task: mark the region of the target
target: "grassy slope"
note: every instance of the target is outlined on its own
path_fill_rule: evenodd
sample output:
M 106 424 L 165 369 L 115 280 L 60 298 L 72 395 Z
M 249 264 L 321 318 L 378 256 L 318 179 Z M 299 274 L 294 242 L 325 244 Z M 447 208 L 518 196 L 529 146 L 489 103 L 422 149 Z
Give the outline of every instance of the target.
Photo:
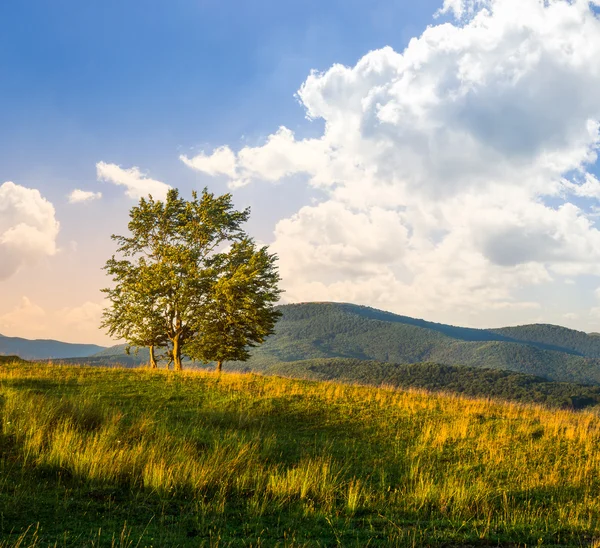
M 600 532 L 600 419 L 594 415 L 426 394 L 247 375 L 188 373 L 178 375 L 163 371 L 38 366 L 18 364 L 0 366 L 1 435 L 0 545 L 117 546 L 328 546 L 523 545 L 588 545 Z

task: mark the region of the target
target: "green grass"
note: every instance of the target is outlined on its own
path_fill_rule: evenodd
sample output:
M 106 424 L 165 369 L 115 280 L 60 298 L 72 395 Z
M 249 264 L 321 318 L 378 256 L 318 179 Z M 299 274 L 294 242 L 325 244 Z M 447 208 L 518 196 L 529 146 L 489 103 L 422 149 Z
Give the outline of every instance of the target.
M 160 371 L 63 367 L 14 363 L 0 366 L 0 546 L 170 546 L 516 546 L 593 545 L 600 532 L 600 420 L 596 415 L 449 396 L 239 374 L 183 373 Z

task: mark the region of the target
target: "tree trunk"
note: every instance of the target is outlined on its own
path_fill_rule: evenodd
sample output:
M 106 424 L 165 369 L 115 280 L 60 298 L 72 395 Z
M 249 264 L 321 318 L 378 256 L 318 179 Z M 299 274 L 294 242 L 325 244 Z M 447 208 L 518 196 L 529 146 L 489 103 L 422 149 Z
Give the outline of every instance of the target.
M 219 373 L 219 375 L 222 371 L 222 366 L 223 362 L 222 360 L 218 360 L 217 362 L 216 369 L 217 373 Z
M 173 346 L 172 353 L 174 368 L 175 371 L 182 371 L 181 353 L 181 349 L 179 335 L 178 335 L 173 338 L 172 342 Z
M 149 349 L 150 357 L 150 368 L 153 369 L 157 369 L 157 364 L 155 356 L 154 347 L 153 345 L 150 345 Z

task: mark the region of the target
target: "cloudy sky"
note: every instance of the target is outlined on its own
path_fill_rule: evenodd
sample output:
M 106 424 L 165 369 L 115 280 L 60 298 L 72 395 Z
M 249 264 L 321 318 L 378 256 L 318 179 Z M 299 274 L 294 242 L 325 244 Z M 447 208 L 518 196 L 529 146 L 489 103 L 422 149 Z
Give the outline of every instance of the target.
M 110 344 L 98 326 L 103 303 L 100 289 L 109 283 L 101 267 L 114 251 L 111 233 L 125 234 L 129 208 L 143 195 L 162 196 L 171 185 L 187 195 L 206 186 L 215 193 L 232 192 L 237 206 L 253 208 L 247 231 L 278 254 L 286 302 L 320 300 L 353 302 L 431 320 L 480 327 L 539 322 L 556 323 L 587 331 L 600 330 L 600 5 L 600 0 L 345 0 L 289 2 L 274 0 L 143 0 L 91 2 L 2 1 L 0 8 L 0 334 Z

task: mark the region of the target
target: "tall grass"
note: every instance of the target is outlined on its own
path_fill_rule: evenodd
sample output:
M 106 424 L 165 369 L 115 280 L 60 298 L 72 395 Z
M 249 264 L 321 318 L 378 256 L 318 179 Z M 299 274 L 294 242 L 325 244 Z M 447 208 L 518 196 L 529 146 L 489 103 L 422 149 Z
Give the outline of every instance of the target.
M 591 545 L 600 534 L 600 420 L 596 415 L 441 395 L 265 377 L 246 374 L 174 373 L 161 371 L 14 365 L 0 367 L 0 516 L 0 546 L 111 546 L 324 545 L 362 546 L 368 543 L 397 546 L 488 544 Z

